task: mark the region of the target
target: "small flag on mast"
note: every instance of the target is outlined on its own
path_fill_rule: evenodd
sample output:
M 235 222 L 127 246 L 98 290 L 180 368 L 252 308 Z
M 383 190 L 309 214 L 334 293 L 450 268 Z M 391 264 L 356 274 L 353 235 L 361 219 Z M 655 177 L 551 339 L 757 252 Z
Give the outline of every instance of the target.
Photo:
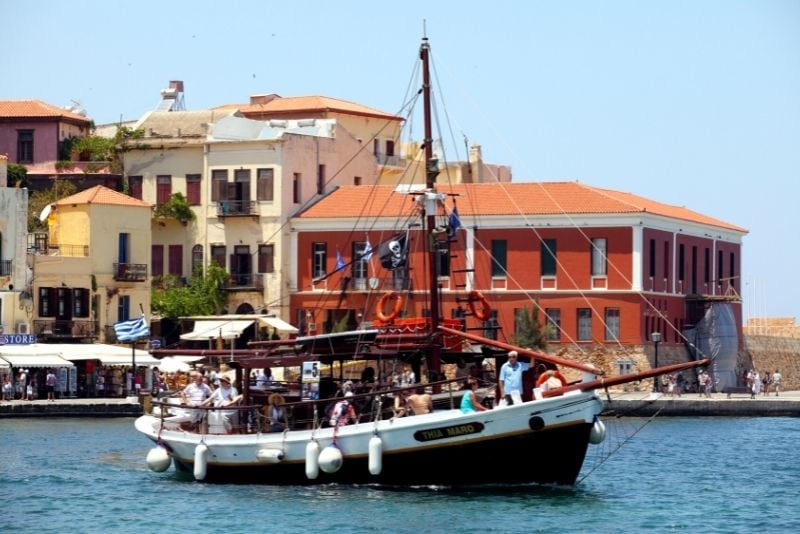
M 116 336 L 119 341 L 133 341 L 139 338 L 149 336 L 150 332 L 144 313 L 140 317 L 126 321 L 119 322 L 114 325 Z
M 337 257 L 336 266 L 334 272 L 345 269 L 346 268 L 346 264 L 339 250 L 337 248 L 336 255 L 337 253 Z

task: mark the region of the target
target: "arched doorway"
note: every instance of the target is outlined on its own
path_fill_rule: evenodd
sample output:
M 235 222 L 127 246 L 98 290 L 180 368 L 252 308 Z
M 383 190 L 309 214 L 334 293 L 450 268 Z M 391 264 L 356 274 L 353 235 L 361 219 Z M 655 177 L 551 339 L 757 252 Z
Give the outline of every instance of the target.
M 241 303 L 237 308 L 235 313 L 238 314 L 245 315 L 254 314 L 254 308 L 248 303 Z

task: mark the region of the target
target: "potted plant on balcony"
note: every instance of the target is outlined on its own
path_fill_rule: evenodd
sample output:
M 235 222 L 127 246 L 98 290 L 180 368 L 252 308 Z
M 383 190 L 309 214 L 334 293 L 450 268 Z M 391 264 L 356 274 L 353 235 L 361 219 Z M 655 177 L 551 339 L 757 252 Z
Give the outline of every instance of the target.
M 187 200 L 182 193 L 178 192 L 172 194 L 169 200 L 165 203 L 156 205 L 154 209 L 154 214 L 155 218 L 160 220 L 171 219 L 177 220 L 185 226 L 191 221 L 195 220 L 196 217 Z

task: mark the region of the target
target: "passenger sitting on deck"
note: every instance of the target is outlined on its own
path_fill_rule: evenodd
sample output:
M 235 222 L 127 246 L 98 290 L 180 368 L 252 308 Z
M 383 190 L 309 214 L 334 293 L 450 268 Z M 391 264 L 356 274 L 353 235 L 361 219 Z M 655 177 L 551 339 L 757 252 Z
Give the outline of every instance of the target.
M 400 391 L 395 395 L 394 404 L 393 410 L 394 414 L 393 418 L 397 418 L 405 416 L 407 413 L 408 408 L 407 399 L 408 396 L 407 391 Z
M 283 397 L 279 393 L 274 393 L 268 397 L 268 404 L 265 408 L 265 414 L 268 424 L 269 432 L 283 432 L 285 429 L 285 411 L 283 407 L 284 401 Z
M 463 413 L 469 413 L 477 411 L 485 411 L 488 409 L 478 401 L 476 394 L 478 387 L 478 383 L 475 379 L 471 378 L 467 382 L 468 388 L 463 397 L 460 408 Z
M 333 409 L 329 422 L 331 426 L 343 426 L 349 424 L 352 420 L 353 424 L 357 422 L 357 416 L 354 408 L 348 399 L 354 395 L 349 390 L 345 395 L 345 399 L 336 403 Z
M 423 387 L 419 387 L 414 394 L 410 395 L 407 400 L 407 405 L 410 411 L 415 415 L 419 415 L 431 413 L 433 410 L 432 398 L 430 394 L 425 393 L 425 389 Z

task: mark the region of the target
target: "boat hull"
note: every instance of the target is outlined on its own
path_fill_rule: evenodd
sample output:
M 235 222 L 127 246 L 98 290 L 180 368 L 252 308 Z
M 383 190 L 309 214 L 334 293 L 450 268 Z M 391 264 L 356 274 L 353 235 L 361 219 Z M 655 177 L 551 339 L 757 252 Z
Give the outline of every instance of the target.
M 204 481 L 213 482 L 276 484 L 331 484 L 429 485 L 446 486 L 489 484 L 526 484 L 530 483 L 572 485 L 578 477 L 589 443 L 589 435 L 596 416 L 602 410 L 602 401 L 594 394 L 582 393 L 471 414 L 462 414 L 456 409 L 426 415 L 343 427 L 338 430 L 335 441 L 343 456 L 342 467 L 334 473 L 319 472 L 318 478 L 310 479 L 306 476 L 306 444 L 315 440 L 321 450 L 334 443 L 333 428 L 270 434 L 203 436 L 186 432 L 153 432 L 156 418 L 145 416 L 137 420 L 137 428 L 154 440 L 159 439 L 170 451 L 177 470 L 193 472 L 195 448 L 202 442 L 210 452 Z M 383 439 L 380 474 L 370 474 L 369 442 L 375 435 Z M 278 448 L 286 454 L 284 460 L 276 463 L 258 461 L 259 451 Z

